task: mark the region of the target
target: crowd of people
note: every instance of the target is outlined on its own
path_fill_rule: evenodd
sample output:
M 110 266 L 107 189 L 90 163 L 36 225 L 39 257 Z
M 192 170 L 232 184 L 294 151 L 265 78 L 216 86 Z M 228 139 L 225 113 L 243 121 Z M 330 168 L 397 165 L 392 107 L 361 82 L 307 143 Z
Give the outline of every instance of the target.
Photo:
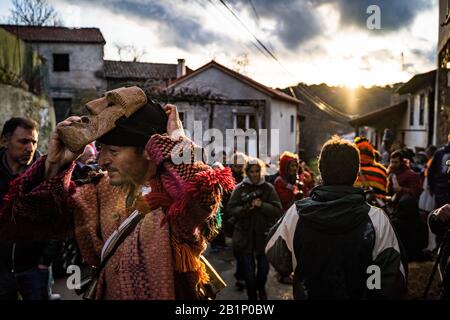
M 214 299 L 215 290 L 211 285 L 215 273 L 202 255 L 209 242 L 216 251 L 226 247 L 230 237 L 236 264 L 236 288 L 246 291 L 249 300 L 267 300 L 266 281 L 272 264 L 280 282 L 292 285 L 295 299 L 402 299 L 407 291 L 408 262 L 434 259 L 433 253 L 444 240 L 450 221 L 450 176 L 448 168 L 450 157 L 450 142 L 442 148 L 430 147 L 425 151 L 415 153 L 408 148 L 379 152 L 367 138 L 361 136 L 350 142 L 334 136 L 324 144 L 320 153 L 316 173 L 296 154 L 287 151 L 280 154 L 276 174 L 265 174 L 269 166 L 261 160 L 238 152 L 232 155 L 232 164 L 200 162 L 176 164 L 169 159 L 176 142 L 184 141 L 188 149 L 196 147 L 183 133 L 176 107 L 169 105 L 164 108 L 150 101 L 140 89 L 123 88 L 89 104 L 94 109 L 89 122 L 73 116 L 59 124 L 52 134 L 47 155 L 42 156 L 37 149 L 39 127 L 33 120 L 17 117 L 6 122 L 1 133 L 0 168 L 0 299 L 48 300 L 56 297 L 52 292 L 52 264 L 55 271 L 75 262 L 97 267 L 89 269 L 95 276 L 82 291 L 87 299 Z M 93 136 L 85 138 L 81 151 L 64 144 L 62 131 L 78 126 Z M 108 108 L 100 107 L 124 103 L 120 107 L 133 109 L 119 119 L 109 120 Z M 87 125 L 103 113 L 102 121 L 115 121 L 108 130 L 97 132 Z M 371 265 L 379 268 L 381 283 L 368 286 Z M 448 256 L 450 249 L 448 244 L 441 246 Z M 441 295 L 448 298 L 448 284 Z M 136 95 L 143 101 L 138 104 Z
M 432 260 L 445 232 L 432 230 L 428 221 L 434 217 L 431 213 L 449 202 L 450 176 L 446 162 L 450 157 L 450 135 L 449 144 L 439 149 L 433 146 L 416 153 L 407 148 L 400 148 L 384 155 L 384 164 L 380 163 L 381 155 L 366 137 L 356 137 L 352 144 L 334 137 L 326 143 L 319 158 L 319 177 L 315 175 L 298 156 L 286 151 L 279 158 L 277 173 L 263 176 L 266 166 L 262 161 L 239 153 L 234 155 L 235 163 L 230 166 L 238 186 L 231 196 L 232 201 L 222 203 L 227 236 L 231 237 L 236 261 L 236 286 L 241 289 L 246 287 L 249 300 L 267 298 L 265 287 L 269 266 L 264 246 L 273 257 L 270 261 L 277 271 L 281 283 L 294 284 L 296 297 L 305 297 L 305 292 L 299 293 L 300 286 L 306 292 L 303 281 L 320 282 L 315 293 L 310 292 L 308 296 L 318 298 L 334 298 L 345 297 L 356 298 L 367 297 L 367 292 L 361 293 L 364 276 L 336 284 L 336 280 L 322 276 L 333 260 L 335 265 L 330 271 L 335 276 L 336 270 L 348 270 L 348 274 L 339 274 L 346 279 L 351 278 L 356 265 L 348 266 L 348 262 L 361 266 L 382 259 L 385 252 L 377 258 L 374 252 L 365 251 L 367 261 L 358 261 L 357 257 L 365 256 L 359 250 L 372 248 L 378 243 L 389 241 L 390 247 L 384 249 L 395 253 L 396 269 L 401 270 L 391 286 L 406 289 L 408 262 Z M 336 233 L 355 231 L 354 237 L 365 235 L 366 245 L 363 240 L 350 245 L 345 241 L 355 240 L 350 234 L 343 237 L 342 243 L 336 242 Z M 303 256 L 305 261 L 299 268 L 312 268 L 295 270 L 289 263 L 293 254 L 296 259 Z M 398 289 L 394 295 L 388 291 L 378 296 L 402 298 L 405 292 Z M 275 249 L 277 240 L 274 234 L 285 241 L 280 248 Z M 323 252 L 324 260 L 312 257 L 317 251 Z M 342 288 L 319 287 L 329 283 Z M 377 215 L 388 216 L 385 220 L 376 219 Z M 287 257 L 286 266 L 280 266 L 281 261 Z M 218 248 L 226 244 L 222 237 Z M 374 207 L 380 208 L 384 211 L 370 211 Z M 294 249 L 296 240 L 299 245 L 298 252 Z M 299 216 L 304 221 L 297 227 Z M 329 246 L 332 241 L 340 248 Z M 344 246 L 349 246 L 346 252 L 341 252 Z M 298 233 L 298 238 L 287 239 Z M 275 226 L 277 219 L 279 224 L 285 227 Z M 316 276 L 313 270 L 321 270 Z M 359 282 L 356 289 L 351 287 Z M 268 233 L 272 234 L 269 242 Z

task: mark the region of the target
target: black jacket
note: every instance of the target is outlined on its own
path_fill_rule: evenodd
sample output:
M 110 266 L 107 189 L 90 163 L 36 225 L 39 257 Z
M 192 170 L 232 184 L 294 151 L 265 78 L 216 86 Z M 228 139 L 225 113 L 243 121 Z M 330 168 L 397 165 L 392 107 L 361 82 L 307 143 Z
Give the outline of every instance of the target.
M 428 184 L 432 192 L 437 194 L 448 193 L 450 188 L 450 175 L 447 171 L 446 161 L 450 159 L 450 142 L 445 146 L 437 150 L 434 155 L 432 161 L 428 170 Z
M 232 237 L 233 241 L 233 247 L 237 252 L 247 254 L 253 253 L 260 254 L 264 254 L 264 250 L 266 243 L 267 235 L 271 227 L 275 224 L 277 220 L 282 214 L 282 209 L 280 201 L 273 186 L 266 182 L 262 179 L 260 184 L 256 185 L 249 182 L 246 177 L 236 188 L 233 192 L 228 203 L 227 210 L 228 214 L 235 218 L 234 232 Z M 261 208 L 248 209 L 251 201 L 243 201 L 242 194 L 248 194 L 258 190 L 262 193 L 259 198 L 263 201 Z
M 50 265 L 59 253 L 60 251 L 61 245 L 60 241 L 53 240 L 44 241 L 0 242 L 0 272 L 22 272 L 33 268 L 40 264 Z M 3 206 L 3 198 L 8 191 L 10 182 L 18 176 L 16 175 L 12 175 L 9 170 L 6 164 L 5 153 L 5 148 L 0 148 L 0 206 Z M 33 162 L 41 155 L 37 152 L 36 152 Z
M 405 293 L 407 265 L 401 262 L 400 245 L 388 218 L 381 209 L 369 206 L 362 190 L 348 186 L 320 186 L 313 189 L 310 197 L 296 202 L 271 231 L 266 253 L 271 264 L 282 274 L 294 271 L 294 299 L 345 299 L 400 298 Z M 371 265 L 378 267 L 380 272 L 380 289 L 368 289 L 367 282 L 373 273 Z

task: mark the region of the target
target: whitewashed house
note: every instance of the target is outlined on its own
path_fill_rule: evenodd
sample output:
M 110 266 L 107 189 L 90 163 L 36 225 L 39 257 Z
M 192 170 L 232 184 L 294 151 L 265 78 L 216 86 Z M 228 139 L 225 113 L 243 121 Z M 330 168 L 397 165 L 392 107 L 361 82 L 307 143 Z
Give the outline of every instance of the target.
M 57 122 L 74 113 L 82 112 L 84 103 L 96 97 L 106 90 L 107 84 L 103 74 L 104 64 L 104 46 L 106 42 L 99 28 L 75 28 L 39 26 L 0 25 L 0 27 L 15 35 L 22 40 L 32 45 L 33 49 L 44 59 L 47 66 L 47 73 L 42 80 L 46 82 L 45 87 L 49 89 L 48 93 L 54 105 Z
M 434 107 L 435 95 L 436 70 L 416 75 L 407 82 L 397 89 L 391 105 L 358 117 L 351 120 L 350 123 L 357 129 L 358 133 L 367 136 L 375 146 L 379 148 L 382 142 L 384 130 L 389 129 L 395 134 L 394 143 L 399 146 L 403 145 L 417 151 L 424 150 L 435 141 L 436 137 L 435 124 L 435 111 Z
M 269 156 L 274 161 L 282 151 L 298 152 L 299 134 L 299 118 L 298 109 L 302 102 L 284 93 L 261 84 L 250 78 L 228 68 L 214 61 L 212 61 L 198 69 L 172 82 L 167 89 L 168 102 L 176 103 L 185 127 L 190 133 L 194 133 L 194 126 L 201 126 L 204 133 L 207 128 L 216 128 L 224 135 L 228 129 L 254 129 L 257 134 L 260 129 L 268 129 L 267 135 L 258 135 L 255 139 L 251 137 L 245 142 L 245 152 L 250 155 L 262 157 Z M 238 140 L 234 140 L 234 146 L 227 144 L 224 137 L 224 150 L 229 153 L 233 152 Z M 265 146 L 267 141 L 267 154 L 262 150 Z M 207 144 L 208 141 L 203 141 L 203 145 Z

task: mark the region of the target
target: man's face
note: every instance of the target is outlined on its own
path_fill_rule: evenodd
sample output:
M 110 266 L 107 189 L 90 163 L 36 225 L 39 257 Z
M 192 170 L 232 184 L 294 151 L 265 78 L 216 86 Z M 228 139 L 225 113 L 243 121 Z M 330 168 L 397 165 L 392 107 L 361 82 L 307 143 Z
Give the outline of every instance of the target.
M 391 158 L 390 161 L 390 166 L 395 170 L 397 170 L 401 165 L 401 159 L 399 158 Z
M 26 129 L 22 127 L 18 126 L 15 130 L 12 135 L 3 139 L 3 142 L 6 148 L 6 152 L 9 158 L 16 163 L 22 166 L 30 165 L 32 161 L 37 147 L 38 135 L 37 130 L 33 129 Z
M 139 153 L 135 147 L 105 145 L 101 145 L 100 148 L 98 163 L 103 169 L 107 171 L 110 180 L 110 184 L 116 186 L 121 186 L 129 184 L 136 184 L 138 185 L 144 183 L 150 169 L 150 161 L 145 156 L 145 151 Z

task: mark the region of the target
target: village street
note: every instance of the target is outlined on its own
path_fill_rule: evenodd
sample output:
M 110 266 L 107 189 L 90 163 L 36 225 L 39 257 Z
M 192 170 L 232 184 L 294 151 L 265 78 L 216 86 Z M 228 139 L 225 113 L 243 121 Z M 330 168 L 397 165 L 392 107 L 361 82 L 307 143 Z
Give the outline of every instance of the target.
M 239 291 L 235 286 L 235 280 L 234 275 L 236 264 L 232 251 L 231 242 L 229 238 L 227 240 L 229 246 L 224 249 L 213 251 L 209 247 L 206 252 L 205 256 L 211 264 L 221 276 L 227 285 L 217 296 L 217 300 L 247 300 L 247 298 L 245 290 Z M 285 300 L 293 298 L 291 286 L 289 285 L 279 283 L 275 275 L 273 268 L 271 268 L 266 287 L 269 300 Z M 73 290 L 68 290 L 66 284 L 66 278 L 61 278 L 55 280 L 54 293 L 60 294 L 62 300 L 80 300 Z

